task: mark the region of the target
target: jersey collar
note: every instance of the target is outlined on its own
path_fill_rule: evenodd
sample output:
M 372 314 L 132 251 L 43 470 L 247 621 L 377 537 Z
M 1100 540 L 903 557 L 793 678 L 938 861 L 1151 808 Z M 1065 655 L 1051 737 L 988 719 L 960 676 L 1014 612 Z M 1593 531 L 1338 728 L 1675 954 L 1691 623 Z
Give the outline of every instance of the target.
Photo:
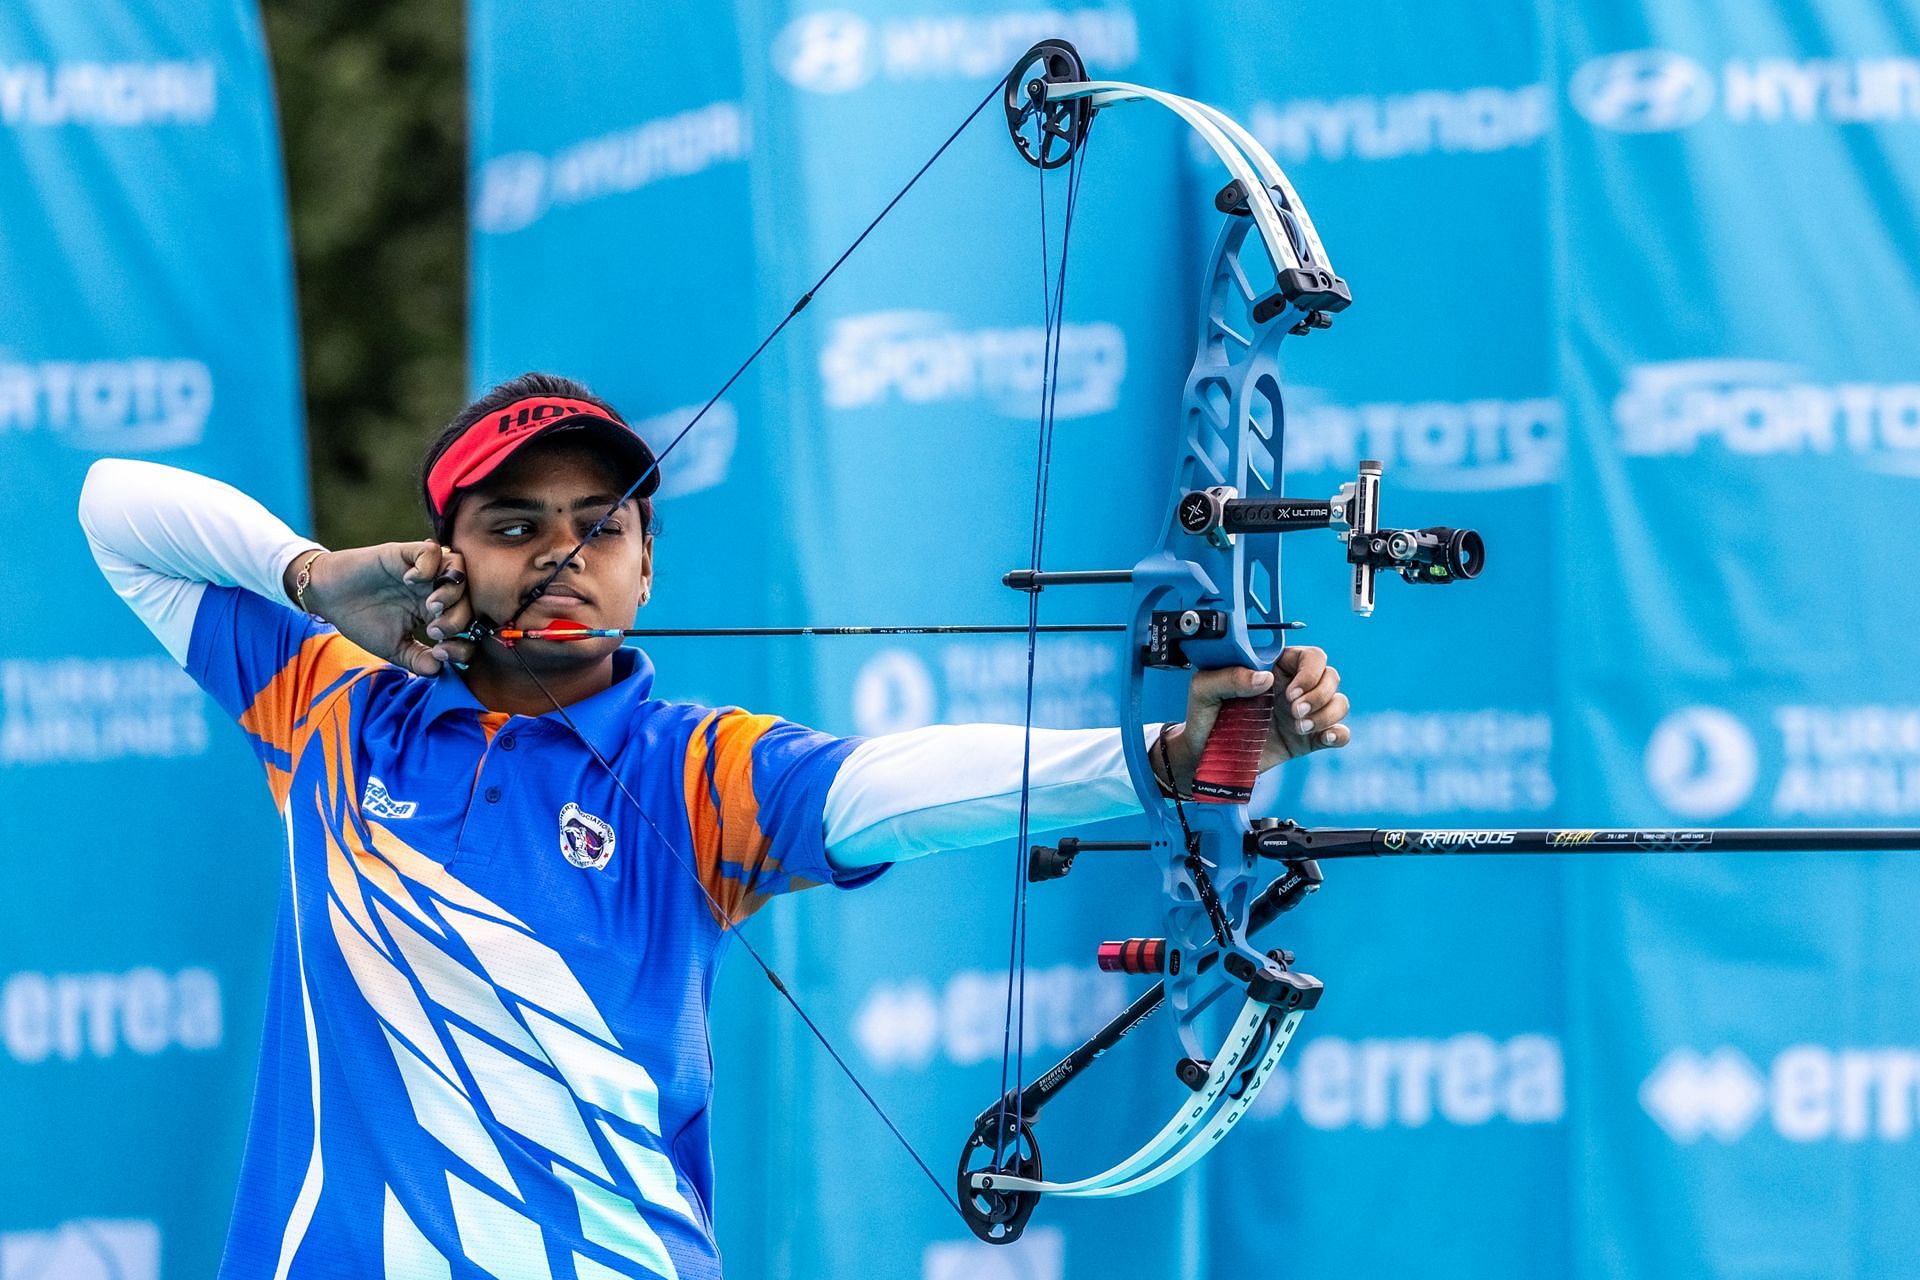
M 650 658 L 638 648 L 624 646 L 613 655 L 614 679 L 611 686 L 566 708 L 575 724 L 595 743 L 615 741 L 630 725 L 637 707 L 649 697 L 656 672 Z M 487 709 L 475 699 L 460 674 L 449 666 L 439 676 L 431 678 L 422 709 L 429 724 L 454 713 L 485 714 Z M 537 718 L 559 720 L 558 713 L 550 711 Z

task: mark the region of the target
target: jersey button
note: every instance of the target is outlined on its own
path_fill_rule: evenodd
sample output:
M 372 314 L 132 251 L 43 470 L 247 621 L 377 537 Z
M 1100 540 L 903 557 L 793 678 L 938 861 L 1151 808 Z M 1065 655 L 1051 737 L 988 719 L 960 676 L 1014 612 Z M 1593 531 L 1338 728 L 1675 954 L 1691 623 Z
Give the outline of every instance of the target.
M 488 788 L 484 794 L 484 797 L 487 803 L 497 803 L 501 796 L 501 789 L 497 786 L 493 786 Z
M 505 751 L 511 751 L 515 749 L 516 745 L 516 738 L 513 733 L 502 734 L 498 740 L 498 746 Z

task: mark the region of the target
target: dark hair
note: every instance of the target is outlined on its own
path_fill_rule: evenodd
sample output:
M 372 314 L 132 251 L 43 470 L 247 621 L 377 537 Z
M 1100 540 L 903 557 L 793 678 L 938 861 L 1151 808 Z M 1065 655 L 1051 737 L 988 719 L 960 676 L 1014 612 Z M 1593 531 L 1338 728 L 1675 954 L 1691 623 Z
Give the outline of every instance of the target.
M 561 397 L 587 401 L 624 423 L 625 418 L 606 401 L 593 393 L 582 383 L 561 375 L 535 371 L 524 373 L 496 384 L 456 414 L 430 444 L 420 467 L 419 480 L 422 500 L 437 541 L 445 542 L 450 534 L 460 495 L 456 494 L 449 502 L 445 512 L 435 517 L 427 480 L 436 462 L 466 430 L 489 414 L 518 400 L 530 397 Z M 653 523 L 653 501 L 651 496 L 636 497 L 642 531 L 651 530 Z

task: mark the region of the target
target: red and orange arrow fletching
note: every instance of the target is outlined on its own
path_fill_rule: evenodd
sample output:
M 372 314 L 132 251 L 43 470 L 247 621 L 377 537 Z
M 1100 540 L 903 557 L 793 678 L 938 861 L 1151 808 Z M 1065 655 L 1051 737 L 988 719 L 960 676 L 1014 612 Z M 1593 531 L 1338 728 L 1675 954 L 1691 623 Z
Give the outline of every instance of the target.
M 534 629 L 504 628 L 496 633 L 498 639 L 507 642 L 522 640 L 577 640 L 590 638 L 619 637 L 624 633 L 617 629 L 591 628 L 579 622 L 567 619 L 556 619 L 545 627 Z

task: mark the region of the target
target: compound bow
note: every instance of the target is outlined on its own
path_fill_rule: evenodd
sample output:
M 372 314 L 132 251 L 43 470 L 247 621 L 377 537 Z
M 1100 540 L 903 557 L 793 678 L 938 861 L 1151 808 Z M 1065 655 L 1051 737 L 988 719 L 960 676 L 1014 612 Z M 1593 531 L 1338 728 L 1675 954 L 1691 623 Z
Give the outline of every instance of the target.
M 1191 99 L 1125 82 L 1090 80 L 1071 45 L 1047 41 L 1029 51 L 1005 82 L 1009 129 L 1024 159 L 1043 170 L 1075 163 L 1097 112 L 1126 102 L 1157 104 L 1185 122 L 1223 164 L 1229 179 L 1214 200 L 1224 218 L 1201 289 L 1195 359 L 1185 384 L 1172 494 L 1158 544 L 1128 571 L 1048 573 L 1036 567 L 1008 575 L 1007 584 L 1034 594 L 1052 585 L 1124 582 L 1132 587 L 1122 733 L 1128 768 L 1151 830 L 1146 842 L 1063 842 L 1029 852 L 1028 879 L 1062 876 L 1082 850 L 1146 850 L 1160 864 L 1168 900 L 1164 937 L 1102 946 L 1101 968 L 1165 976 L 1110 1026 L 1027 1089 L 1016 1086 L 979 1117 L 961 1155 L 958 1179 L 963 1217 L 978 1237 L 997 1244 L 1018 1238 L 1042 1194 L 1105 1199 L 1161 1185 L 1204 1157 L 1247 1113 L 1322 987 L 1316 979 L 1290 969 L 1290 956 L 1255 949 L 1247 934 L 1314 887 L 1317 871 L 1291 868 L 1265 891 L 1246 810 L 1272 714 L 1272 693 L 1226 703 L 1206 743 L 1189 796 L 1165 795 L 1149 760 L 1143 709 L 1148 672 L 1169 668 L 1270 667 L 1283 647 L 1278 536 L 1298 529 L 1333 528 L 1346 541 L 1355 610 L 1372 612 L 1376 573 L 1393 568 L 1414 582 L 1449 583 L 1477 575 L 1484 551 L 1471 530 L 1385 530 L 1378 526 L 1380 466 L 1370 462 L 1330 500 L 1281 497 L 1284 421 L 1278 351 L 1283 338 L 1325 328 L 1351 301 L 1301 200 L 1268 151 L 1227 115 Z M 1098 1173 L 1066 1182 L 1044 1179 L 1031 1120 L 1065 1084 L 1163 1002 L 1172 1008 L 1180 1048 L 1179 1078 L 1191 1091 L 1165 1125 L 1134 1152 Z M 1205 1014 L 1229 997 L 1239 1004 L 1223 1039 L 1208 1041 Z
M 656 469 L 972 122 L 997 97 L 1019 155 L 1040 171 L 1043 206 L 1048 171 L 1069 170 L 1058 274 L 1049 289 L 1031 564 L 1004 579 L 1029 599 L 1026 625 L 600 630 L 558 621 L 536 631 L 481 624 L 474 634 L 502 643 L 625 635 L 1025 634 L 1028 644 L 1028 732 L 1032 726 L 1034 650 L 1041 633 L 1114 630 L 1128 637 L 1122 733 L 1128 770 L 1150 827 L 1149 839 L 1028 846 L 1024 776 L 1012 954 L 1022 958 L 1026 884 L 1063 877 L 1081 852 L 1146 851 L 1160 864 L 1168 900 L 1164 937 L 1102 944 L 1101 969 L 1163 975 L 1158 983 L 1032 1085 L 1023 1085 L 1015 1032 L 1021 1021 L 1011 963 L 1001 1095 L 977 1120 L 960 1156 L 956 1194 L 928 1166 L 784 984 L 716 903 L 717 914 L 931 1181 L 981 1240 L 1003 1244 L 1018 1239 L 1042 1195 L 1096 1199 L 1129 1195 L 1158 1186 L 1199 1162 L 1245 1115 L 1323 988 L 1282 950 L 1260 951 L 1249 939 L 1322 883 L 1317 857 L 1432 853 L 1917 848 L 1920 832 L 1320 831 L 1248 816 L 1247 806 L 1272 712 L 1271 694 L 1227 703 L 1206 744 L 1190 795 L 1166 795 L 1151 765 L 1143 716 L 1149 671 L 1271 666 L 1283 646 L 1278 536 L 1303 529 L 1331 529 L 1345 545 L 1353 610 L 1370 615 L 1379 572 L 1435 586 L 1472 579 L 1484 564 L 1484 545 L 1471 529 L 1380 527 L 1380 464 L 1362 461 L 1355 479 L 1324 500 L 1282 497 L 1284 416 L 1277 351 L 1283 338 L 1323 329 L 1352 301 L 1299 197 L 1271 155 L 1231 117 L 1189 98 L 1124 82 L 1091 80 L 1072 45 L 1052 40 L 1034 46 L 956 128 L 657 455 Z M 1084 147 L 1096 113 L 1133 101 L 1161 106 L 1188 125 L 1228 172 L 1214 203 L 1224 219 L 1202 285 L 1195 359 L 1186 381 L 1172 494 L 1158 544 L 1129 570 L 1054 572 L 1041 568 L 1059 325 L 1064 308 L 1066 254 Z M 1164 1002 L 1172 1007 L 1186 1097 L 1153 1138 L 1105 1170 L 1066 1182 L 1045 1179 L 1033 1124 L 1042 1107 Z M 1131 609 L 1122 624 L 1040 624 L 1039 597 L 1049 586 L 1130 583 Z M 689 860 L 660 830 L 552 694 L 553 708 L 607 770 L 640 819 L 699 884 Z M 1208 1039 L 1209 1009 L 1239 1005 L 1223 1037 Z M 573 550 L 576 555 L 648 477 L 642 475 Z M 1279 863 L 1280 875 L 1261 887 L 1263 859 Z

